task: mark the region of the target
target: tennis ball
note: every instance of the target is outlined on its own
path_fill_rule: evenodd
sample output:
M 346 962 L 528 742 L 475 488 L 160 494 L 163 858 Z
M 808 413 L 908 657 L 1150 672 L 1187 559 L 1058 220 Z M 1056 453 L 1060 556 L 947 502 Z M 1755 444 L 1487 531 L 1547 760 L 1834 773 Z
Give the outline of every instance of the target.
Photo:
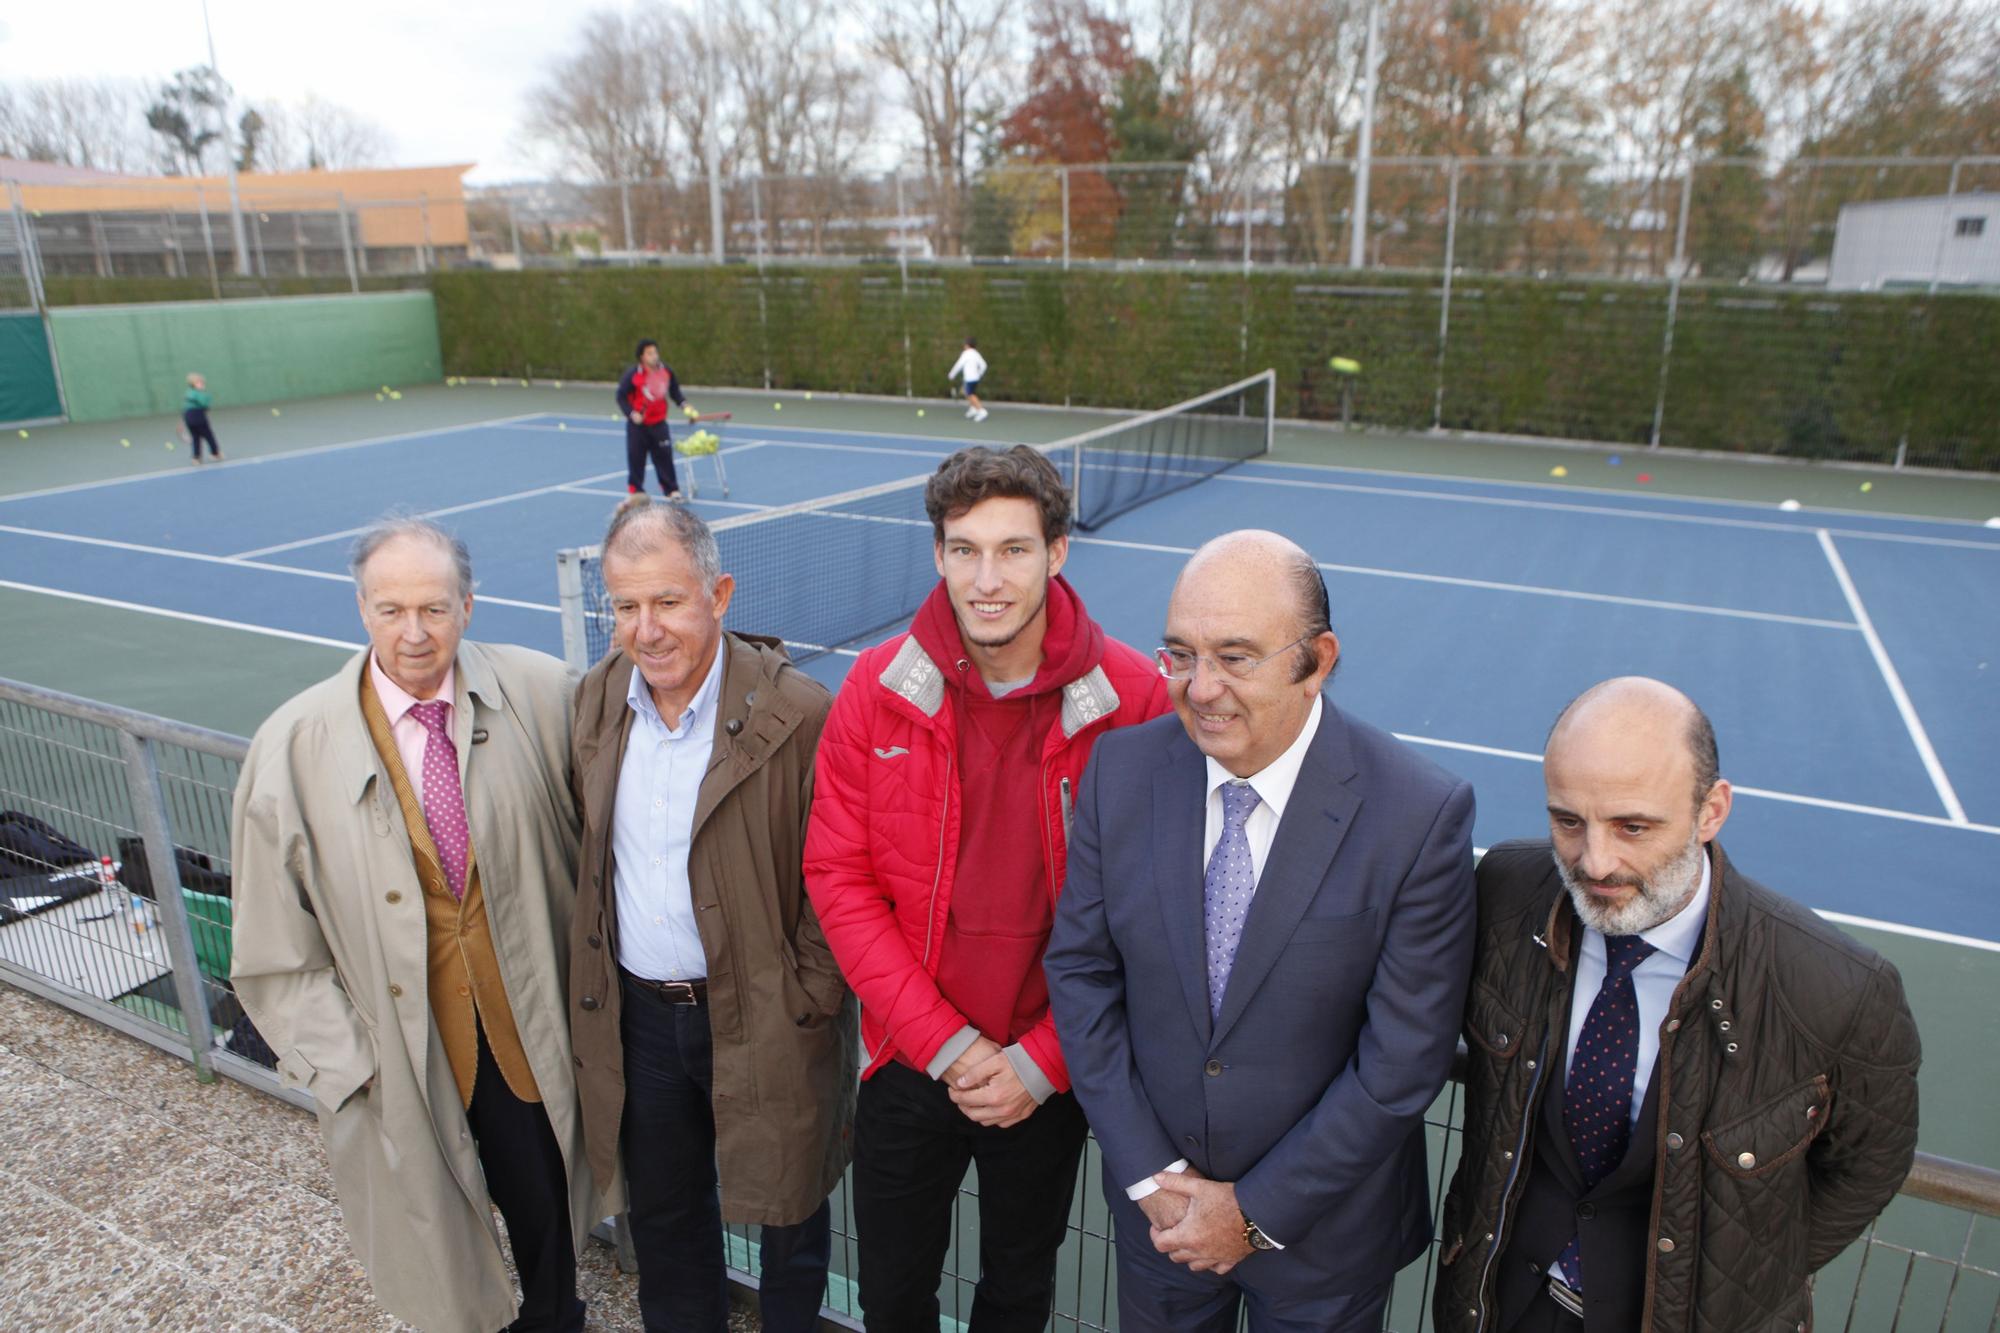
M 24 439 L 29 438 L 29 432 L 25 428 L 18 431 L 19 437 Z
M 567 431 L 566 423 L 558 423 L 558 431 Z
M 277 408 L 271 408 L 271 413 L 274 417 L 281 416 L 281 411 Z
M 384 401 L 384 395 L 378 392 L 375 396 L 375 400 L 378 402 Z
M 1780 509 L 1787 512 L 1795 512 L 1801 509 L 1801 503 L 1795 499 L 1788 498 L 1780 503 Z
M 805 401 L 810 401 L 813 399 L 813 395 L 812 391 L 806 391 L 804 395 Z
M 175 450 L 176 444 L 172 441 L 163 442 L 163 449 L 170 451 Z
M 520 387 L 528 387 L 530 382 L 526 379 L 522 379 L 520 382 Z
M 393 400 L 401 400 L 402 394 L 398 391 L 394 391 L 392 390 L 388 396 Z
M 1551 469 L 1550 474 L 1551 476 L 1560 478 L 1568 475 L 1566 466 L 1557 465 Z
M 783 403 L 773 403 L 773 411 L 781 412 L 783 408 Z
M 381 392 L 385 394 L 390 393 L 390 386 L 386 385 L 381 386 Z
M 554 381 L 554 387 L 558 389 L 563 388 L 563 381 Z
M 130 448 L 131 446 L 129 439 L 121 439 L 120 441 L 121 447 Z
M 926 413 L 925 409 L 917 409 L 916 415 L 920 418 L 924 417 Z
M 1356 360 L 1344 357 L 1334 357 L 1329 359 L 1328 365 L 1330 369 L 1339 374 L 1350 375 L 1358 374 L 1361 368 L 1360 363 Z
M 497 387 L 498 383 L 497 377 L 490 380 L 490 387 Z
M 1860 485 L 1859 489 L 1863 492 L 1867 492 L 1872 491 L 1872 482 L 1865 482 Z

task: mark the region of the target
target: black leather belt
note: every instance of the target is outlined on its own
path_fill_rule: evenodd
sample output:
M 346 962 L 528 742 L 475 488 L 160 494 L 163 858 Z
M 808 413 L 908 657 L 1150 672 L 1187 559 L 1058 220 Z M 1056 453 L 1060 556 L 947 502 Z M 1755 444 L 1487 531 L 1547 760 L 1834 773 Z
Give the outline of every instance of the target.
M 663 1003 L 675 1005 L 700 1005 L 707 1003 L 708 985 L 706 979 L 684 980 L 652 980 L 639 977 L 621 968 L 621 975 L 633 985 L 653 995 Z

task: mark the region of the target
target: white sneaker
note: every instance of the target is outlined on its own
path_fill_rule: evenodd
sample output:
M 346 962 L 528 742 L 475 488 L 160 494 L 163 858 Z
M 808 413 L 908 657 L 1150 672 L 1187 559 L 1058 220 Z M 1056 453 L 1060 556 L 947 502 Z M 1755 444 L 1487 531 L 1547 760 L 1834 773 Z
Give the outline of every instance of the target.
M 966 419 L 976 419 L 978 411 L 978 409 L 972 407 L 968 407 L 965 412 Z
M 973 419 L 979 422 L 983 422 L 990 414 L 989 410 L 981 408 Z

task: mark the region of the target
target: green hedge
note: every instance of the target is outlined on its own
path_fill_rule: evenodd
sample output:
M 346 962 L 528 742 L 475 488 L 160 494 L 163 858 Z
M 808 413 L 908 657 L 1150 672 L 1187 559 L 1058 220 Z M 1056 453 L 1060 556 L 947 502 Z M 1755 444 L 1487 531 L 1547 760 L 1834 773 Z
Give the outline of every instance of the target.
M 1660 396 L 1668 292 L 1657 284 L 1491 277 L 1456 279 L 1443 367 L 1438 358 L 1442 289 L 1438 276 L 1016 268 L 852 266 L 755 269 L 735 267 L 506 273 L 458 271 L 433 276 L 447 374 L 605 378 L 628 359 L 637 336 L 655 336 L 690 382 L 936 396 L 964 335 L 975 334 L 990 362 L 992 396 L 1009 401 L 1155 408 L 1270 366 L 1278 371 L 1280 415 L 1337 418 L 1345 385 L 1325 368 L 1329 356 L 1354 357 L 1365 369 L 1353 388 L 1356 420 L 1410 430 L 1430 427 L 1640 444 L 1649 441 Z M 1662 443 L 1693 448 L 1888 460 L 1906 443 L 1911 461 L 2000 468 L 2000 299 L 1967 295 L 1800 293 L 1690 284 L 1681 292 L 1662 415 Z

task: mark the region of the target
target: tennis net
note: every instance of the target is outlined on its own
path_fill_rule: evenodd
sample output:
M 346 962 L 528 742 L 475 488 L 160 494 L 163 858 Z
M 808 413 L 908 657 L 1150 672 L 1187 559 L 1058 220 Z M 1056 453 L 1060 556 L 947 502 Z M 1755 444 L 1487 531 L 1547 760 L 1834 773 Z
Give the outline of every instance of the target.
M 926 473 L 832 496 L 718 520 L 712 526 L 724 569 L 735 577 L 735 590 L 723 622 L 727 629 L 782 637 L 794 662 L 836 651 L 906 622 L 935 585 L 936 575 L 924 496 Z M 1067 477 L 1075 493 L 1078 526 L 1088 531 L 1131 509 L 1269 451 L 1276 375 L 1266 372 L 1184 403 L 1040 447 Z M 612 617 L 602 579 L 600 546 L 557 552 L 565 659 L 580 673 L 612 649 Z
M 1275 371 L 1267 371 L 1185 402 L 1076 436 L 1047 447 L 1059 457 L 1066 450 L 1072 453 L 1067 466 L 1074 495 L 1077 528 L 1090 532 L 1140 505 L 1205 480 L 1270 450 L 1274 423 Z

